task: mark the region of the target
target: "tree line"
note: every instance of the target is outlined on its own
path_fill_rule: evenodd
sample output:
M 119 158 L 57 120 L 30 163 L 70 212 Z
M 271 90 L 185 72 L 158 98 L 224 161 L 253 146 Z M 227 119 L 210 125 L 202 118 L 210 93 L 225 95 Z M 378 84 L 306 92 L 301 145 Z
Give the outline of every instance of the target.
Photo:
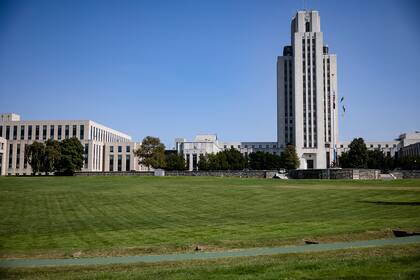
M 263 152 L 258 152 L 252 153 L 247 156 L 243 155 L 237 150 L 233 148 L 219 152 L 215 154 L 203 154 L 199 156 L 197 166 L 198 170 L 241 170 L 245 169 L 264 170 L 273 170 L 282 168 L 289 169 L 296 169 L 299 165 L 299 160 L 294 146 L 289 145 L 281 155 L 274 155 Z M 159 138 L 149 136 L 144 138 L 140 147 L 134 152 L 139 159 L 139 163 L 149 167 L 170 170 L 187 170 L 187 165 L 184 156 L 176 153 L 165 154 L 165 148 L 164 144 L 160 142 Z
M 372 150 L 368 150 L 363 138 L 355 138 L 349 145 L 349 149 L 347 152 L 343 152 L 339 158 L 339 166 L 343 168 L 364 168 L 386 170 L 392 170 L 396 168 L 406 169 L 407 170 L 420 169 L 420 156 L 408 156 L 404 157 L 400 156 L 391 157 L 390 155 L 385 155 L 382 151 L 378 149 Z

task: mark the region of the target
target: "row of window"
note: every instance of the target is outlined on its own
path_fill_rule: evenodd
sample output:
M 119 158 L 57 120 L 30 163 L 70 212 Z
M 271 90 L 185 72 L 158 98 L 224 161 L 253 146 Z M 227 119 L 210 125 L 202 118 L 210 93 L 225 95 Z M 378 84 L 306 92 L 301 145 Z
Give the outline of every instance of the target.
M 8 140 L 40 140 L 55 139 L 60 140 L 64 138 L 77 137 L 81 140 L 85 139 L 84 138 L 84 125 L 22 125 L 6 126 L 0 125 L 0 136 Z M 79 128 L 79 134 L 77 134 L 78 126 Z
M 110 153 L 114 153 L 114 146 L 109 146 L 109 151 Z M 117 147 L 118 153 L 122 153 L 122 146 L 119 146 Z M 130 153 L 130 146 L 126 146 L 126 153 Z
M 123 159 L 122 155 L 119 155 L 117 156 L 116 171 L 123 171 L 122 168 L 122 163 Z M 125 171 L 130 171 L 131 156 L 130 155 L 126 155 L 125 158 Z M 109 160 L 109 169 L 110 171 L 114 171 L 114 155 L 110 155 Z
M 263 147 L 263 145 L 261 144 L 259 144 L 258 147 L 255 147 L 258 145 L 245 145 L 242 147 L 247 148 L 256 148 L 262 149 Z M 277 145 L 272 145 L 272 147 L 268 144 L 267 145 L 266 143 L 265 148 L 269 149 L 269 148 L 277 148 Z M 228 145 L 224 145 L 225 150 L 226 149 L 229 148 Z M 235 146 L 234 145 L 230 145 L 230 148 L 235 148 Z M 241 147 L 241 145 L 237 145 L 237 148 L 240 149 Z

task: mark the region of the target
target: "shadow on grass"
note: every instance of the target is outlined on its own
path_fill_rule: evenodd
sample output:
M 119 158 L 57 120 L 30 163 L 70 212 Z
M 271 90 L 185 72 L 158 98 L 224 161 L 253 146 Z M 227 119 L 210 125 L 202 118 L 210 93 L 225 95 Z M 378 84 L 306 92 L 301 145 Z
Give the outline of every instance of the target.
M 420 206 L 420 202 L 398 202 L 380 201 L 358 201 L 356 202 L 363 203 L 375 204 L 384 205 L 389 205 L 410 206 Z

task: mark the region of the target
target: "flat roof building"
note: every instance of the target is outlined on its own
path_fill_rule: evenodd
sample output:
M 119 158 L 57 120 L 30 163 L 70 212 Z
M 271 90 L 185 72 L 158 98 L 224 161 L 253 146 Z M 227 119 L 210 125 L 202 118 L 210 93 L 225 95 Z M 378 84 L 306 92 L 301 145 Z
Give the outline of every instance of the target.
M 0 137 L 4 138 L 6 143 L 0 142 L 7 146 L 2 153 L 3 161 L 4 174 L 11 175 L 29 175 L 33 171 L 27 162 L 24 155 L 26 145 L 32 144 L 34 141 L 43 142 L 49 139 L 61 141 L 72 137 L 76 137 L 84 147 L 84 165 L 81 171 L 120 171 L 141 170 L 145 167 L 140 166 L 135 158 L 134 154 L 137 144 L 133 142 L 131 136 L 90 120 L 21 120 L 19 115 L 15 114 L 0 114 Z

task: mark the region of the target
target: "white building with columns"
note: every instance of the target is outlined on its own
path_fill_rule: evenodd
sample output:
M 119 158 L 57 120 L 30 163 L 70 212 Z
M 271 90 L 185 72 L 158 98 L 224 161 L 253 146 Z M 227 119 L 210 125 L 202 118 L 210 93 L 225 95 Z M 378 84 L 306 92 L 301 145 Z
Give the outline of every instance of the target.
M 0 155 L 2 171 L 1 175 L 28 175 L 32 173 L 31 167 L 26 161 L 24 154 L 26 145 L 32 144 L 34 141 L 43 142 L 49 139 L 60 141 L 72 137 L 76 137 L 84 147 L 84 154 L 85 160 L 82 171 L 118 171 L 145 170 L 145 167 L 138 164 L 138 160 L 135 158 L 134 151 L 138 144 L 132 141 L 131 137 L 124 133 L 115 130 L 90 120 L 38 120 L 34 121 L 22 120 L 18 114 L 11 113 L 9 114 L 0 114 Z

